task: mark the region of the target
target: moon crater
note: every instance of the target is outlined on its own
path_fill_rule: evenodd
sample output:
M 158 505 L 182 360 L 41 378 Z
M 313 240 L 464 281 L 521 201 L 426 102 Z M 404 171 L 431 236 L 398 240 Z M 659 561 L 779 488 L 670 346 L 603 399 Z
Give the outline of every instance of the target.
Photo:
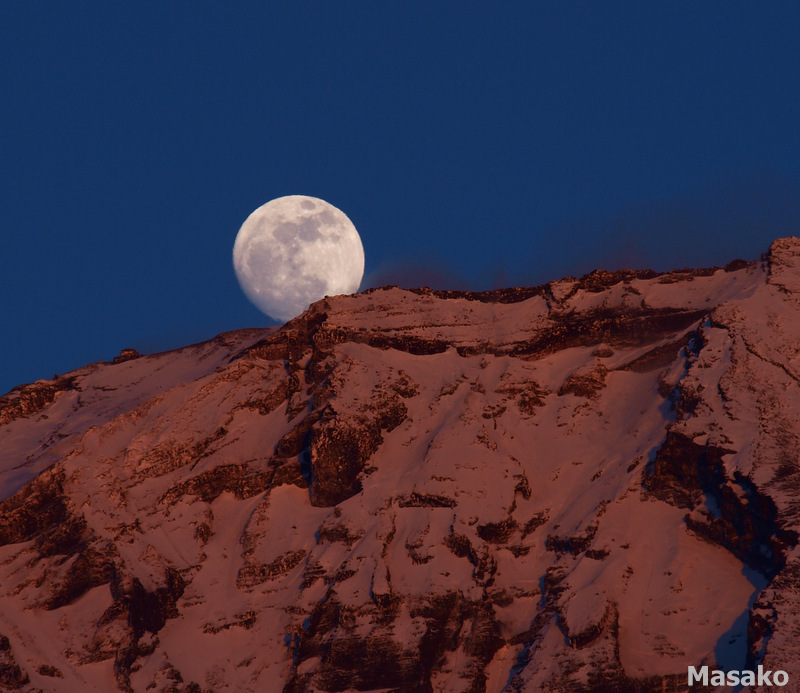
M 359 235 L 349 218 L 337 208 L 320 199 L 306 196 L 286 196 L 271 201 L 255 210 L 245 221 L 237 235 L 233 251 L 233 263 L 237 278 L 245 294 L 264 313 L 283 322 L 300 314 L 313 302 L 329 295 L 348 294 L 358 291 L 364 272 L 364 250 Z

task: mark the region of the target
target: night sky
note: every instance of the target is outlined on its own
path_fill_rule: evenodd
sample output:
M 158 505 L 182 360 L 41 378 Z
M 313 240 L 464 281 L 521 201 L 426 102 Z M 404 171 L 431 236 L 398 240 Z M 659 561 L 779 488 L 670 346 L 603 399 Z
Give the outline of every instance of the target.
M 603 268 L 720 265 L 734 258 L 757 259 L 774 237 L 800 233 L 800 2 L 709 2 L 261 2 L 32 3 L 0 2 L 0 391 L 116 355 L 125 347 L 157 352 L 210 338 L 222 331 L 269 324 L 240 291 L 230 260 L 235 235 L 249 212 L 272 198 L 297 193 L 323 198 L 347 213 L 362 235 L 366 256 L 365 286 L 392 284 L 483 290 L 504 285 L 531 285 Z

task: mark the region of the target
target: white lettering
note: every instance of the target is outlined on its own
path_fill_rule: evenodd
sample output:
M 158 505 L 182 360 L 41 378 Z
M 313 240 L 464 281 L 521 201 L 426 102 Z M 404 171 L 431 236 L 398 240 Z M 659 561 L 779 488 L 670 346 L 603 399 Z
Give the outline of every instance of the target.
M 718 669 L 710 670 L 708 666 L 703 666 L 698 669 L 693 666 L 688 666 L 688 685 L 719 686 L 728 686 L 732 687 L 743 686 L 765 686 L 770 687 L 774 685 L 780 687 L 787 686 L 790 677 L 787 672 L 780 670 L 765 670 L 763 666 L 759 665 L 757 671 L 747 670 L 731 670 L 727 672 Z
M 765 672 L 762 665 L 758 665 L 758 686 L 772 686 L 770 678 L 772 671 L 768 670 Z
M 708 684 L 708 666 L 703 666 L 699 671 L 693 666 L 688 666 L 688 685 L 691 686 L 695 681 L 700 682 L 706 687 Z

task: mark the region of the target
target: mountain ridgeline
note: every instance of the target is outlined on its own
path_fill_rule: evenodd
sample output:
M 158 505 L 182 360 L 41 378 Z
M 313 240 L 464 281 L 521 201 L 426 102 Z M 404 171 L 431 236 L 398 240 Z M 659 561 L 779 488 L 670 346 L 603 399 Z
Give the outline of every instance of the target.
M 596 272 L 535 287 L 475 293 L 385 288 L 325 299 L 280 328 L 239 330 L 175 351 L 143 356 L 126 349 L 119 358 L 16 388 L 0 399 L 0 691 L 205 691 L 638 692 L 687 690 L 687 667 L 782 669 L 800 683 L 800 460 L 800 239 L 777 239 L 761 260 L 702 270 Z

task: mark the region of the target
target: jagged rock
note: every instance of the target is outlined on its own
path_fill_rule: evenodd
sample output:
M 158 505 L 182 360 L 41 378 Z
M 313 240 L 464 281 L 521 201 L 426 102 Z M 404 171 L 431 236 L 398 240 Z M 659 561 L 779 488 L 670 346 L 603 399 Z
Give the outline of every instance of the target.
M 701 446 L 679 433 L 671 431 L 656 455 L 652 469 L 645 471 L 644 485 L 654 496 L 683 508 L 694 510 L 709 498 L 713 500 L 713 510 L 686 516 L 687 527 L 709 541 L 725 547 L 751 567 L 770 578 L 782 569 L 788 549 L 798 544 L 797 531 L 782 529 L 778 524 L 778 511 L 772 499 L 760 492 L 747 476 L 735 471 L 731 480 L 726 477 L 722 457 L 735 451 L 707 445 Z
M 72 603 L 81 597 L 92 588 L 108 584 L 112 581 L 115 575 L 115 566 L 114 559 L 117 558 L 115 549 L 112 544 L 103 551 L 90 546 L 78 553 L 68 567 L 64 576 L 55 586 L 54 593 L 40 605 L 44 608 L 50 610 L 59 608 Z
M 64 475 L 61 469 L 43 473 L 14 495 L 0 503 L 0 546 L 33 540 L 37 540 L 40 555 L 47 556 L 59 553 L 70 554 L 76 549 L 85 528 L 85 522 L 82 517 L 76 516 L 63 487 Z
M 28 675 L 19 665 L 14 657 L 9 639 L 5 635 L 0 635 L 0 686 L 5 690 L 17 690 L 21 689 L 28 684 L 30 680 Z
M 403 508 L 410 507 L 447 507 L 452 508 L 456 506 L 456 502 L 453 499 L 438 495 L 430 494 L 420 494 L 413 491 L 410 495 L 398 498 L 398 505 Z
M 262 583 L 271 578 L 285 573 L 291 570 L 301 562 L 305 557 L 307 553 L 302 549 L 298 551 L 290 551 L 276 558 L 267 565 L 252 563 L 245 564 L 238 572 L 236 583 L 238 588 L 247 589 Z
M 142 357 L 126 349 L 115 360 L 15 389 L 0 399 L 0 607 L 5 625 L 0 642 L 0 687 L 10 690 L 152 691 L 277 690 L 517 691 L 683 691 L 687 666 L 712 663 L 729 641 L 739 669 L 763 663 L 800 679 L 800 646 L 796 641 L 800 567 L 799 447 L 800 240 L 780 238 L 761 262 L 733 261 L 723 269 L 603 272 L 546 284 L 477 293 L 384 288 L 322 300 L 279 329 L 235 331 L 178 351 Z M 34 643 L 46 641 L 48 662 Z
M 261 492 L 268 488 L 272 475 L 267 472 L 258 471 L 244 464 L 239 465 L 222 465 L 191 478 L 169 489 L 159 500 L 165 503 L 173 503 L 188 495 L 196 495 L 206 502 L 211 502 L 221 494 L 225 492 L 230 492 L 240 499 L 248 498 Z
M 60 393 L 70 390 L 75 389 L 75 378 L 67 376 L 56 377 L 51 380 L 42 380 L 32 384 L 17 387 L 0 399 L 0 425 L 7 424 L 17 419 L 31 416 L 41 411 L 53 402 Z
M 593 399 L 596 398 L 598 392 L 604 387 L 608 369 L 601 364 L 594 364 L 587 368 L 580 369 L 571 374 L 564 382 L 558 391 L 558 395 L 573 394 L 577 396 Z
M 114 357 L 113 362 L 115 364 L 123 363 L 123 362 L 139 358 L 142 356 L 136 349 L 130 348 L 123 348 L 118 356 Z
M 477 526 L 477 534 L 485 542 L 496 544 L 503 544 L 507 543 L 511 535 L 517 528 L 517 522 L 512 518 L 507 519 L 496 523 L 488 523 Z
M 646 469 L 644 473 L 643 486 L 656 497 L 682 508 L 692 509 L 701 503 L 704 492 L 713 489 L 718 489 L 724 482 L 724 466 L 722 460 L 723 456 L 731 454 L 735 451 L 708 445 L 701 445 L 679 432 L 671 430 L 657 452 L 651 469 Z

